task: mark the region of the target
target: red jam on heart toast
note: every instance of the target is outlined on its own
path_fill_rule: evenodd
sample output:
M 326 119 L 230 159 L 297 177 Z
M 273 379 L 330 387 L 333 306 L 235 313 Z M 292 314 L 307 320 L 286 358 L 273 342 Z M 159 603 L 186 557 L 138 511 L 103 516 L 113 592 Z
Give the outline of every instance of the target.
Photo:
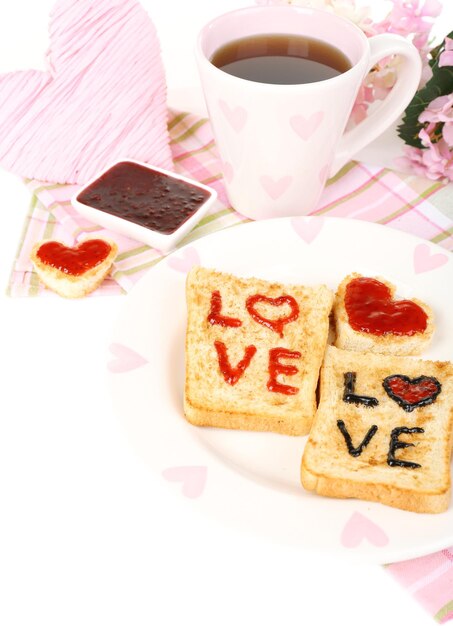
M 73 247 L 70 247 L 59 241 L 49 240 L 36 243 L 32 249 L 31 258 L 36 273 L 45 286 L 64 297 L 75 298 L 84 296 L 92 292 L 99 286 L 109 273 L 114 259 L 117 253 L 117 246 L 115 242 L 100 238 L 92 238 L 84 241 Z
M 109 242 L 101 239 L 91 239 L 84 242 L 75 247 L 69 247 L 57 241 L 47 241 L 40 246 L 37 251 L 37 257 L 44 263 L 69 275 L 78 276 L 95 267 L 107 258 L 111 250 L 111 246 Z
M 430 306 L 418 298 L 404 299 L 396 299 L 397 287 L 386 279 L 379 276 L 369 277 L 356 273 L 352 273 L 344 278 L 337 288 L 333 310 L 335 333 L 334 345 L 339 349 L 370 353 L 406 356 L 422 354 L 431 341 L 435 330 L 434 313 Z
M 345 307 L 348 317 L 349 323 L 354 330 L 380 336 L 388 334 L 411 336 L 417 333 L 422 333 L 426 330 L 428 317 L 425 311 L 415 302 L 408 300 L 393 300 L 391 291 L 387 285 L 373 278 L 359 277 L 350 281 L 346 287 L 345 298 Z

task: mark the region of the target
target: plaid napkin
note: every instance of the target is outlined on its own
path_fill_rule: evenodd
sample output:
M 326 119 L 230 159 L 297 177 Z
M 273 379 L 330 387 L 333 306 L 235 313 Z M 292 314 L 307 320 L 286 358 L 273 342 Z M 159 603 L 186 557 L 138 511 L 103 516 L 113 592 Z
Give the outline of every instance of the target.
M 353 218 L 384 224 L 417 235 L 453 251 L 453 186 L 356 162 L 351 162 L 336 176 L 330 180 L 323 194 L 320 206 L 311 214 Z M 109 237 L 117 242 L 119 251 L 112 274 L 91 296 L 126 293 L 163 255 L 157 250 L 94 225 L 78 215 L 71 206 L 70 197 L 77 192 L 78 187 L 46 184 L 31 179 L 25 182 L 33 195 L 8 287 L 8 293 L 12 296 L 44 295 L 50 297 L 58 297 L 41 286 L 29 260 L 30 250 L 36 241 L 46 238 L 58 239 L 72 246 L 87 235 L 95 233 Z M 169 122 L 172 155 L 176 171 L 215 188 L 218 193 L 218 201 L 211 211 L 180 244 L 181 245 L 210 233 L 248 220 L 230 208 L 223 186 L 219 160 L 209 122 L 192 114 L 181 112 L 171 112 Z M 442 624 L 453 618 L 453 547 L 428 556 L 387 566 L 388 571 Z
M 453 251 L 453 209 L 451 201 L 453 185 L 445 186 L 441 183 L 384 169 L 351 162 L 334 178 L 330 180 L 325 190 L 319 208 L 311 214 L 356 218 L 388 225 L 433 241 Z M 58 297 L 40 284 L 30 262 L 30 252 L 34 243 L 45 238 L 58 239 L 70 247 L 89 234 L 109 237 L 117 242 L 119 250 L 112 274 L 91 296 L 128 292 L 147 270 L 162 258 L 162 254 L 157 250 L 97 226 L 78 215 L 71 205 L 70 199 L 79 189 L 73 185 L 55 185 L 33 180 L 26 180 L 32 199 L 8 287 L 8 294 L 12 296 L 44 295 L 50 297 Z M 248 220 L 230 207 L 223 186 L 219 159 L 208 120 L 188 113 L 171 112 L 169 122 L 172 155 L 176 171 L 215 188 L 218 193 L 218 201 L 208 214 L 179 245 L 181 245 L 210 233 Z

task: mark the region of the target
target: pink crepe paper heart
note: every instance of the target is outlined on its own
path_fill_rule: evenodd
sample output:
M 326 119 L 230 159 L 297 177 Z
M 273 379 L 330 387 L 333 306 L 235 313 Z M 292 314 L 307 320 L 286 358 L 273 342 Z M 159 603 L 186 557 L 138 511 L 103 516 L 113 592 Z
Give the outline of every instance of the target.
M 120 343 L 114 343 L 110 345 L 110 350 L 114 357 L 108 364 L 108 369 L 113 373 L 125 373 L 138 368 L 146 364 L 148 361 L 134 350 Z
M 373 545 L 377 547 L 382 547 L 388 544 L 388 538 L 384 531 L 376 524 L 363 515 L 357 512 L 354 512 L 344 527 L 341 537 L 342 545 L 348 548 L 352 548 L 356 547 L 364 540 L 366 540 Z
M 446 254 L 438 253 L 432 253 L 428 244 L 422 244 L 417 245 L 414 251 L 414 269 L 417 274 L 434 270 L 442 266 L 448 262 L 449 258 Z
M 296 217 L 291 219 L 291 223 L 292 227 L 299 237 L 308 244 L 312 243 L 317 237 L 322 229 L 324 222 L 324 218 L 310 218 Z
M 159 44 L 154 25 L 141 5 L 134 0 L 58 0 L 50 15 L 50 47 L 47 57 L 49 72 L 30 70 L 0 75 L 0 166 L 23 177 L 60 183 L 84 183 L 117 159 L 132 158 L 172 169 L 167 126 L 166 85 Z
M 201 496 L 205 488 L 207 476 L 207 467 L 203 466 L 180 466 L 165 469 L 162 474 L 165 479 L 171 482 L 177 482 L 182 483 L 182 492 L 185 497 L 193 499 Z

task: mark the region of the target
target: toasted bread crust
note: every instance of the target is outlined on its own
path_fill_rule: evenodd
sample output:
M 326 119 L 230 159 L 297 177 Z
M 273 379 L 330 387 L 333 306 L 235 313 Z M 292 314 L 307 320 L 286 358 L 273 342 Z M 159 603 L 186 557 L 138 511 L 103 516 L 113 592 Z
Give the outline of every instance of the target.
M 49 240 L 42 240 L 36 243 L 33 247 L 30 257 L 38 277 L 45 286 L 59 295 L 66 298 L 78 298 L 86 296 L 97 288 L 104 280 L 109 273 L 113 262 L 118 252 L 118 248 L 116 243 L 105 238 L 95 237 L 97 239 L 101 239 L 110 245 L 110 252 L 104 261 L 80 275 L 76 276 L 66 274 L 57 268 L 51 266 L 42 262 L 37 253 L 40 247 Z
M 374 501 L 406 510 L 425 513 L 438 513 L 448 509 L 451 488 L 450 463 L 453 435 L 453 364 L 449 362 L 437 362 L 342 351 L 334 347 L 328 347 L 321 374 L 321 396 L 318 409 L 301 461 L 301 484 L 307 489 L 329 497 L 352 498 Z M 431 405 L 416 408 L 410 412 L 404 411 L 383 389 L 382 380 L 390 374 L 404 374 L 413 379 L 421 375 L 435 376 L 442 385 L 442 392 Z M 387 463 L 391 431 L 400 426 L 423 428 L 423 433 L 403 436 L 400 440 L 410 443 L 410 447 L 397 450 L 398 459 L 419 463 L 420 468 L 391 466 Z M 343 398 L 343 376 L 346 371 L 357 371 L 357 393 L 370 395 L 378 399 L 379 405 L 373 408 L 346 403 Z M 355 443 L 360 442 L 372 424 L 376 424 L 379 430 L 361 454 L 355 457 L 349 454 L 344 440 L 337 427 L 337 419 L 344 420 Z
M 415 298 L 410 299 L 422 308 L 428 316 L 427 327 L 423 333 L 416 333 L 411 336 L 400 336 L 388 334 L 380 336 L 354 330 L 350 325 L 344 303 L 346 288 L 350 281 L 361 276 L 357 273 L 352 273 L 343 279 L 338 287 L 335 298 L 333 310 L 336 334 L 334 345 L 340 349 L 381 354 L 398 355 L 419 355 L 425 350 L 431 341 L 434 330 L 434 317 L 433 312 L 427 304 Z M 394 298 L 396 289 L 394 285 L 380 277 L 375 277 L 389 288 Z
M 333 301 L 333 293 L 323 286 L 313 288 L 275 283 L 252 278 L 245 279 L 199 267 L 192 269 L 187 278 L 188 320 L 186 338 L 186 376 L 184 400 L 184 408 L 186 419 L 194 425 L 247 430 L 269 431 L 293 435 L 308 434 L 316 408 L 316 390 L 319 372 L 327 340 L 330 312 Z M 286 325 L 282 336 L 252 319 L 245 307 L 246 299 L 253 294 L 260 294 L 272 299 L 287 293 L 297 301 L 300 311 L 298 319 Z M 298 393 L 292 395 L 270 392 L 267 387 L 270 348 L 283 347 L 300 353 L 300 359 L 290 362 L 297 367 L 297 373 L 289 376 L 279 373 L 279 382 L 298 387 Z M 226 345 L 231 363 L 237 363 L 242 357 L 247 346 L 253 345 L 258 349 L 249 366 L 236 384 L 229 385 L 223 377 L 214 345 L 217 340 Z M 222 314 L 241 320 L 241 326 L 233 328 L 209 323 L 208 319 L 213 291 L 219 291 L 222 297 Z M 287 309 L 278 310 L 278 315 L 286 315 Z

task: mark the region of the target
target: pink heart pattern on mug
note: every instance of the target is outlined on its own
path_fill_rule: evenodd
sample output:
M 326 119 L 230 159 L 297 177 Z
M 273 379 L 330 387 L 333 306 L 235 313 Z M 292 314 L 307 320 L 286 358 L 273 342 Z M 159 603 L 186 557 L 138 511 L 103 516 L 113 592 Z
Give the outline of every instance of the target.
M 290 119 L 290 125 L 297 135 L 304 141 L 308 141 L 313 136 L 320 126 L 324 118 L 324 111 L 317 111 L 309 117 L 306 117 L 300 114 L 292 116 Z
M 285 176 L 279 179 L 275 179 L 268 175 L 264 175 L 260 177 L 260 181 L 261 185 L 265 191 L 272 200 L 276 200 L 282 196 L 288 189 L 293 182 L 293 178 L 290 176 Z
M 414 269 L 416 274 L 432 271 L 446 264 L 450 260 L 448 255 L 441 253 L 432 253 L 428 244 L 421 243 L 416 246 L 414 252 Z
M 344 547 L 349 548 L 354 548 L 361 544 L 364 540 L 377 547 L 383 547 L 387 545 L 389 541 L 388 537 L 382 528 L 360 513 L 354 512 L 343 528 L 341 536 L 341 542 Z
M 246 110 L 241 106 L 231 107 L 228 103 L 223 100 L 219 100 L 219 105 L 221 109 L 223 114 L 233 129 L 238 133 L 243 129 L 247 121 L 248 114 Z
M 234 177 L 234 170 L 232 166 L 229 162 L 223 162 L 222 168 L 223 170 L 223 175 L 227 183 L 230 184 L 232 181 Z
M 163 477 L 168 481 L 181 483 L 181 487 L 183 495 L 188 498 L 193 499 L 200 497 L 204 491 L 207 479 L 207 466 L 176 466 L 165 469 L 162 473 Z

